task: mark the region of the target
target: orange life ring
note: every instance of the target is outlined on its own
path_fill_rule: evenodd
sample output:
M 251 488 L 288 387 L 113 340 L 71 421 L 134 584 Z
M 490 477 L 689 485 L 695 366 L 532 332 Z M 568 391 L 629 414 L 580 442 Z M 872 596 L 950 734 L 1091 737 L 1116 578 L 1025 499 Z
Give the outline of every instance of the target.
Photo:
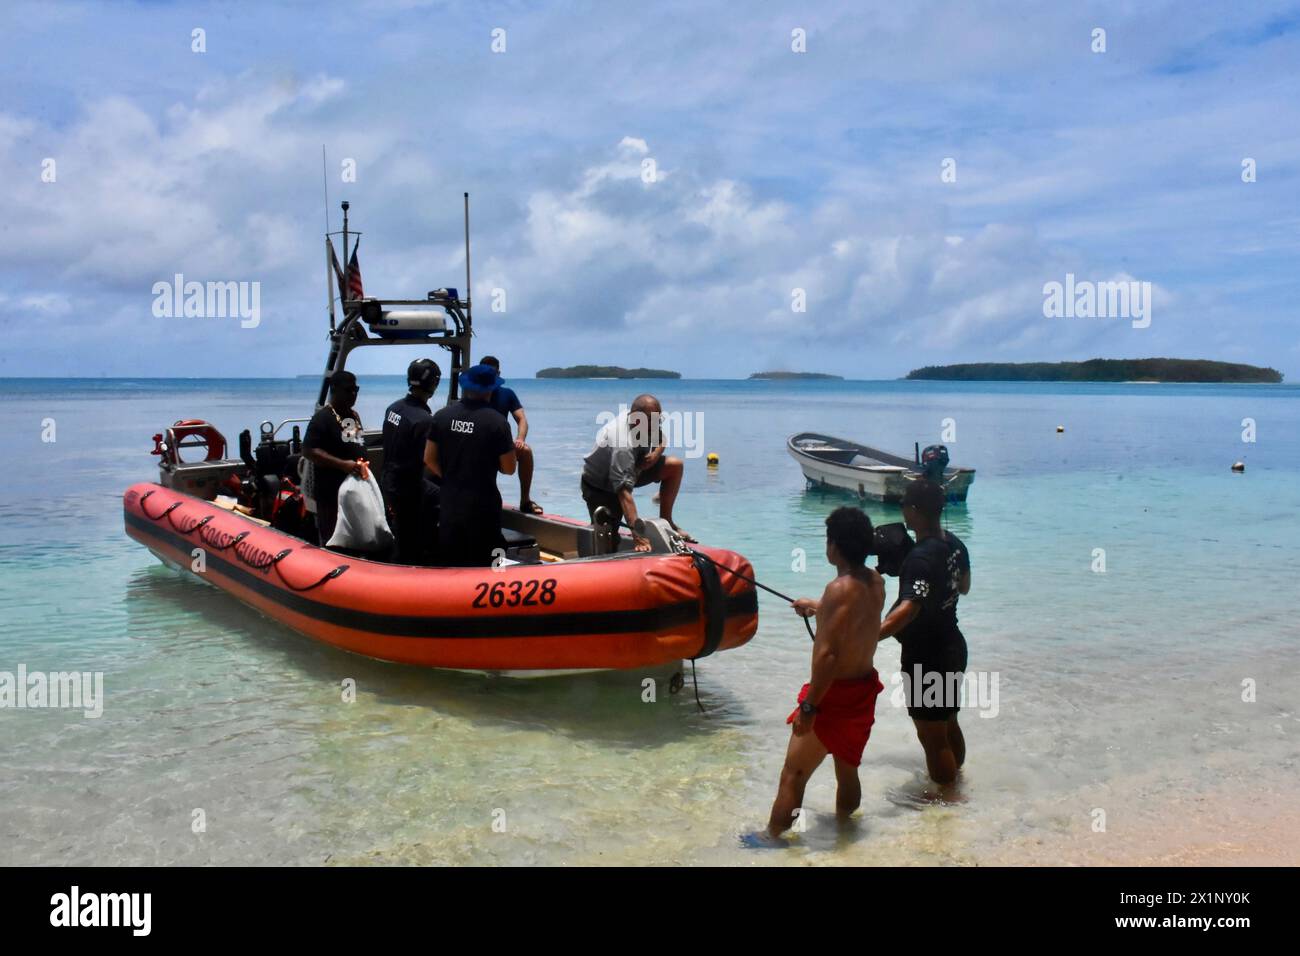
M 184 463 L 180 455 L 180 448 L 206 448 L 206 455 L 204 461 L 217 461 L 225 459 L 227 446 L 225 436 L 209 422 L 202 420 L 179 420 L 167 430 L 168 444 L 168 459 L 174 463 Z M 199 440 L 185 444 L 186 438 L 195 438 Z

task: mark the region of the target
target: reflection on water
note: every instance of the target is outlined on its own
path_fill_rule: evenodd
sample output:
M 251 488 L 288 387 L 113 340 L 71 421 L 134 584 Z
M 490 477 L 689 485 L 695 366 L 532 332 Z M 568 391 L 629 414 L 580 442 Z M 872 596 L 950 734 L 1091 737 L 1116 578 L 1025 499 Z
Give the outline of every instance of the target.
M 677 666 L 638 672 L 607 672 L 526 680 L 421 668 L 370 659 L 325 645 L 305 637 L 189 577 L 160 568 L 133 574 L 125 603 L 134 635 L 147 634 L 167 604 L 171 607 L 161 620 L 198 613 L 211 634 L 255 646 L 250 656 L 262 666 L 282 667 L 307 681 L 339 687 L 345 679 L 380 706 L 421 708 L 450 717 L 470 717 L 485 729 L 526 727 L 633 747 L 653 747 L 674 739 L 708 730 L 690 717 L 696 706 L 689 693 L 673 696 L 668 691 L 668 681 Z M 194 641 L 193 635 L 160 633 L 156 647 L 161 654 Z M 647 707 L 642 700 L 645 680 L 653 680 L 655 695 L 665 697 L 661 706 Z

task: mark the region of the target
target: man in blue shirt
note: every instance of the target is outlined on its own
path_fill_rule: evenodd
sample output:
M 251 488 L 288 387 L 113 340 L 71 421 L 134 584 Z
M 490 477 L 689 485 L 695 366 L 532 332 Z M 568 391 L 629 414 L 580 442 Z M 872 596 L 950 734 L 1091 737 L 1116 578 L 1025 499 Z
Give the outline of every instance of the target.
M 514 441 L 520 484 L 520 510 L 525 513 L 542 514 L 543 510 L 530 496 L 534 465 L 534 458 L 531 448 L 526 442 L 529 426 L 526 413 L 516 393 L 501 383 L 492 394 L 490 405 L 509 420 L 512 416 L 517 424 L 518 431 Z M 490 366 L 500 374 L 500 362 L 495 356 L 484 356 L 482 364 Z

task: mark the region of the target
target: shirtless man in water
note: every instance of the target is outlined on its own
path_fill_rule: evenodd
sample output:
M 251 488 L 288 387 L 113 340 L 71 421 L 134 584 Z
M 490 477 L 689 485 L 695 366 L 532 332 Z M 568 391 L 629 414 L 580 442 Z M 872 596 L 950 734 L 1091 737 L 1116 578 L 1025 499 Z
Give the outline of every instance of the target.
M 837 781 L 836 810 L 841 821 L 848 818 L 861 804 L 861 788 L 857 769 L 872 726 L 877 695 L 883 690 L 873 663 L 879 633 L 885 588 L 879 574 L 864 565 L 874 543 L 871 521 L 859 508 L 840 507 L 827 518 L 827 560 L 837 568 L 837 577 L 828 584 L 820 601 L 802 598 L 791 605 L 801 617 L 817 617 L 818 625 L 812 651 L 811 679 L 798 696 L 799 706 L 786 721 L 793 726 L 777 794 L 769 819 L 767 835 L 775 839 L 792 826 L 795 811 L 801 808 L 807 781 L 829 753 L 833 756 Z

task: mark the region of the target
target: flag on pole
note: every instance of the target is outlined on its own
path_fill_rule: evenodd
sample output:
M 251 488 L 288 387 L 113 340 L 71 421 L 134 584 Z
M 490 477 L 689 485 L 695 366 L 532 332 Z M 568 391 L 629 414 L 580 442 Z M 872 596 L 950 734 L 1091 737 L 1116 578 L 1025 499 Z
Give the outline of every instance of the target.
M 337 283 L 340 299 L 345 299 L 348 297 L 346 293 L 348 285 L 345 279 L 344 272 L 338 258 L 331 238 L 327 236 L 331 261 Z
M 364 297 L 362 278 L 357 255 L 359 244 L 359 238 L 357 243 L 354 247 L 347 271 L 347 298 L 351 300 L 358 300 Z

